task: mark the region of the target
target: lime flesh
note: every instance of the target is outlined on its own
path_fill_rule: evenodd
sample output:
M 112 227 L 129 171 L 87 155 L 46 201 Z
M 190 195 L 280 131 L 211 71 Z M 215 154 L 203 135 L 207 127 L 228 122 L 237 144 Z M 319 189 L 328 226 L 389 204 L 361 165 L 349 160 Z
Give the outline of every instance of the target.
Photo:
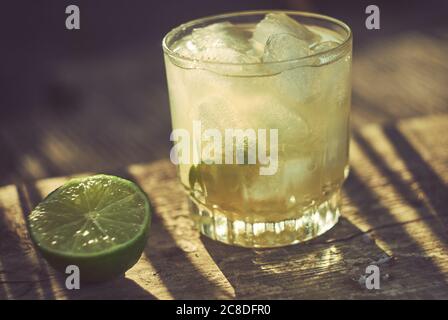
M 101 281 L 122 274 L 137 262 L 145 246 L 151 218 L 150 206 L 146 195 L 137 185 L 130 181 L 115 176 L 103 175 L 97 175 L 88 177 L 73 179 L 51 193 L 33 210 L 28 218 L 28 223 L 31 237 L 37 247 L 52 266 L 64 273 L 68 265 L 75 265 L 79 268 L 81 281 Z

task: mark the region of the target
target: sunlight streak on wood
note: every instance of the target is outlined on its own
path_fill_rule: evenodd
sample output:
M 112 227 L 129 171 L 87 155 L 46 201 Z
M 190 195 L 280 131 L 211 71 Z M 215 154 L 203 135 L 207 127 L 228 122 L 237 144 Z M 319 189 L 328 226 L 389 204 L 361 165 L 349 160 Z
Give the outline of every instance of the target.
M 16 245 L 19 250 L 14 253 L 16 261 L 21 261 L 22 272 L 18 276 L 14 273 L 18 270 L 7 270 L 6 274 L 10 274 L 14 281 L 30 281 L 30 285 L 34 285 L 31 283 L 40 281 L 38 274 L 33 271 L 39 267 L 37 255 L 34 250 L 30 250 L 31 243 L 27 234 L 26 225 L 20 204 L 19 197 L 16 186 L 12 185 L 10 186 L 2 187 L 0 190 L 0 206 L 8 210 L 8 215 L 4 215 L 2 218 L 5 224 L 2 233 L 10 232 L 13 236 L 17 237 L 18 241 Z M 44 297 L 44 292 L 40 286 L 36 285 L 34 287 L 36 291 L 36 298 L 40 299 Z
M 390 177 L 386 177 L 379 171 L 378 166 L 382 164 L 372 162 L 366 155 L 354 140 L 351 148 L 352 164 L 359 174 L 361 179 L 372 191 L 375 190 L 375 195 L 378 200 L 378 205 L 387 208 L 394 221 L 404 224 L 401 226 L 409 238 L 413 239 L 424 252 L 429 252 L 435 247 L 441 249 L 442 258 L 438 255 L 433 256 L 434 262 L 443 273 L 448 280 L 448 274 L 447 256 L 443 249 L 445 245 L 444 239 L 440 238 L 433 230 L 439 226 L 435 225 L 430 226 L 427 221 L 421 220 L 414 223 L 405 223 L 407 222 L 421 218 L 423 213 L 428 214 L 434 210 L 426 200 L 425 203 L 425 208 L 419 209 L 414 208 L 399 192 L 393 182 L 389 181 Z M 388 139 L 379 126 L 369 126 L 363 130 L 361 134 L 384 162 L 388 169 L 393 171 L 402 181 L 402 183 L 408 185 L 419 199 L 423 199 L 424 195 L 416 180 L 411 172 L 407 171 L 404 162 L 396 152 Z M 390 243 L 382 243 L 386 248 L 394 253 L 394 244 Z M 363 221 L 363 228 L 371 228 L 367 222 Z M 402 199 L 398 202 L 396 199 Z
M 173 239 L 173 245 L 183 251 L 182 255 L 188 260 L 189 269 L 194 273 L 189 276 L 198 278 L 197 282 L 202 282 L 211 288 L 207 289 L 216 291 L 218 296 L 225 299 L 235 297 L 235 293 L 234 289 L 209 254 L 202 244 L 198 232 L 193 228 L 193 224 L 189 217 L 187 204 L 185 200 L 186 196 L 177 179 L 166 180 L 163 184 L 160 184 L 160 176 L 166 175 L 171 176 L 174 171 L 171 163 L 167 163 L 166 170 L 150 170 L 156 166 L 134 165 L 128 167 L 128 172 L 136 181 L 148 194 L 153 205 L 158 208 L 157 213 L 163 227 L 158 226 L 159 229 L 163 228 L 169 233 L 169 237 Z M 173 209 L 176 203 L 179 207 L 178 211 Z

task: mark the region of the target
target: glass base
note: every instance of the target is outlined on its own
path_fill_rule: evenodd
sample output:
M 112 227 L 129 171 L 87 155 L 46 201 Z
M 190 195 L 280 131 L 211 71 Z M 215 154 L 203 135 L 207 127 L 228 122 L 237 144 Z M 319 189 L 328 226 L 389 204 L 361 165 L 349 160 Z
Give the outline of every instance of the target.
M 316 237 L 324 233 L 333 227 L 338 221 L 340 214 L 340 192 L 336 191 L 327 201 L 305 210 L 299 218 L 273 222 L 259 222 L 251 223 L 241 220 L 230 220 L 228 216 L 218 209 L 211 209 L 207 207 L 190 197 L 190 211 L 196 226 L 202 234 L 210 238 L 227 244 L 253 248 L 269 248 L 290 245 L 306 241 Z

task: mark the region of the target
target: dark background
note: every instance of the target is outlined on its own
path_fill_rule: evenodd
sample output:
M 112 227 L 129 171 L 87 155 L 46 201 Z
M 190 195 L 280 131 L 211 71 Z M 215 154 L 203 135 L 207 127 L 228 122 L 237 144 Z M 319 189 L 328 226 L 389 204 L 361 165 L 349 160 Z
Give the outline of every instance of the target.
M 161 43 L 164 34 L 177 25 L 195 18 L 232 11 L 260 9 L 290 9 L 318 12 L 341 19 L 352 28 L 354 35 L 353 130 L 370 123 L 394 121 L 403 118 L 444 112 L 448 110 L 447 76 L 448 38 L 447 1 L 255 1 L 173 1 L 113 0 L 65 1 L 59 0 L 2 1 L 0 25 L 1 40 L 0 107 L 0 185 L 21 181 L 81 172 L 109 171 L 135 162 L 146 162 L 168 157 L 170 145 L 169 136 L 171 128 Z M 81 30 L 74 31 L 65 29 L 65 7 L 70 4 L 79 5 L 81 14 Z M 366 30 L 364 24 L 366 16 L 365 9 L 368 4 L 377 4 L 381 11 L 381 30 Z

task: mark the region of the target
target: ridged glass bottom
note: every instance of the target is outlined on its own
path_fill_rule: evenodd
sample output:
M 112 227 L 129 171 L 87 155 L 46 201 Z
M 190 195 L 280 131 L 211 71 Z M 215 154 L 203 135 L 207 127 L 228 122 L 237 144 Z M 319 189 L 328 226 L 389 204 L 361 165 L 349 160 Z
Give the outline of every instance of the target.
M 333 227 L 337 222 L 340 215 L 340 193 L 338 190 L 326 201 L 317 206 L 314 206 L 309 209 L 305 210 L 299 218 L 273 222 L 259 222 L 251 223 L 241 220 L 230 220 L 227 215 L 218 209 L 211 209 L 207 207 L 190 197 L 190 211 L 196 226 L 202 234 L 210 238 L 227 244 L 253 248 L 256 247 L 276 247 L 294 244 L 312 239 L 324 233 Z

